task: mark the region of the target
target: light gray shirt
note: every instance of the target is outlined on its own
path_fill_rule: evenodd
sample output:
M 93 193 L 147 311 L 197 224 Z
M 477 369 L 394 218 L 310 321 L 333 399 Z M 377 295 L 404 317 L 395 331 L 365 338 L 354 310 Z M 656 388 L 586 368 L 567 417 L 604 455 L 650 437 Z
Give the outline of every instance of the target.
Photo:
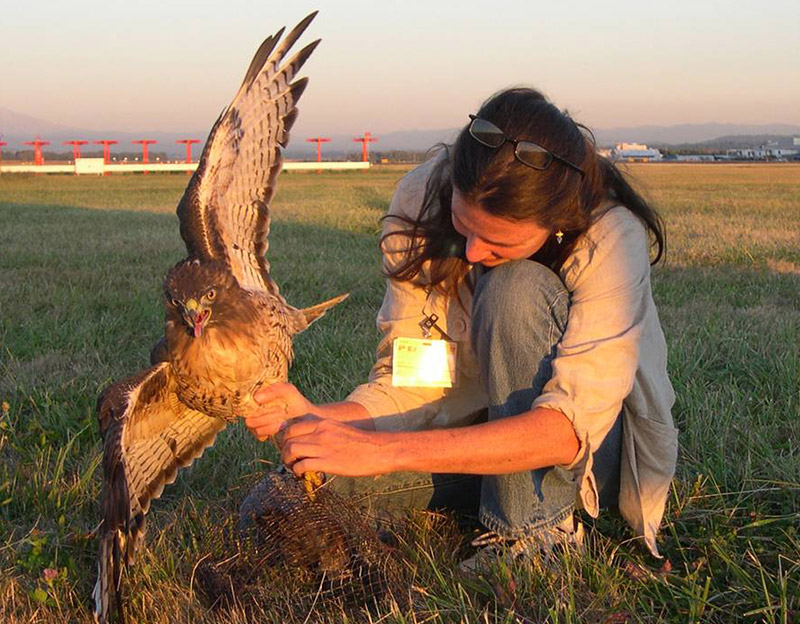
M 677 458 L 677 433 L 670 412 L 675 397 L 666 370 L 666 345 L 651 292 L 649 248 L 645 229 L 640 220 L 624 206 L 608 204 L 578 242 L 559 273 L 570 295 L 568 322 L 552 363 L 553 375 L 531 407 L 557 409 L 569 419 L 581 444 L 578 455 L 568 467 L 578 483 L 578 504 L 594 517 L 599 513 L 599 499 L 592 467 L 592 456 L 621 412 L 623 419 L 623 435 L 619 511 L 653 554 L 658 556 L 656 540 Z M 469 342 L 471 294 L 463 283 L 460 288 L 461 302 L 416 283 L 390 280 L 376 323 L 382 335 L 368 382 L 355 389 L 347 399 L 362 404 L 374 420 L 377 429 L 387 431 L 428 429 L 470 425 L 488 402 L 478 376 L 479 367 Z M 423 337 L 420 320 L 434 312 L 442 330 L 459 343 L 456 386 L 448 389 L 392 387 L 392 341 L 397 337 Z M 431 159 L 401 179 L 390 206 L 389 214 L 416 218 L 422 206 L 426 182 L 436 159 Z M 384 263 L 393 268 L 403 257 L 404 244 L 400 236 L 390 238 L 384 248 Z M 395 219 L 384 220 L 384 234 L 404 227 Z

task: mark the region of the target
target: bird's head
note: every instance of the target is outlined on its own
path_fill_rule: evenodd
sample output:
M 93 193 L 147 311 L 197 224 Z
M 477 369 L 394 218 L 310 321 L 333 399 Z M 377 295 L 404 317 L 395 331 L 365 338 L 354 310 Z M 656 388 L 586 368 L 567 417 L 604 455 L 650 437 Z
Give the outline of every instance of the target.
M 188 332 L 196 338 L 201 336 L 204 330 L 224 316 L 224 310 L 232 289 L 236 288 L 235 280 L 221 263 L 213 262 L 204 262 L 197 259 L 191 259 L 180 262 L 171 269 L 165 277 L 163 291 L 165 308 L 168 320 L 184 323 Z

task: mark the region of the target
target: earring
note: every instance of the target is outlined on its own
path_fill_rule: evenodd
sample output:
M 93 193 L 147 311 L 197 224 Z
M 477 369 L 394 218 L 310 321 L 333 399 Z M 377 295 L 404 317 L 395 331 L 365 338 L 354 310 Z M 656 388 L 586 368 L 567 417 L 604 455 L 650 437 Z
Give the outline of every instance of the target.
M 560 228 L 555 234 L 556 239 L 558 244 L 562 244 L 564 235 L 563 231 Z

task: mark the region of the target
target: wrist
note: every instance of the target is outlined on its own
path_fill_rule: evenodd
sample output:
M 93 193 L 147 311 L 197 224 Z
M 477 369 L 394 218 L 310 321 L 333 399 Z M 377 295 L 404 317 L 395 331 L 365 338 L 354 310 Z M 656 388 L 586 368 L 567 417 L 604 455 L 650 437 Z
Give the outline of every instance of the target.
M 308 400 L 307 409 L 307 413 L 316 416 L 320 418 L 328 418 L 326 407 L 328 406 L 324 404 L 315 404 L 309 401 Z
M 373 431 L 368 434 L 374 438 L 380 464 L 380 469 L 379 474 L 384 474 L 410 470 L 409 465 L 409 455 L 407 446 L 404 442 L 404 436 L 402 432 L 383 432 Z
M 366 431 L 375 431 L 374 422 L 366 409 L 361 404 L 353 402 L 338 402 L 314 406 L 315 411 L 314 414 L 322 418 L 339 421 Z

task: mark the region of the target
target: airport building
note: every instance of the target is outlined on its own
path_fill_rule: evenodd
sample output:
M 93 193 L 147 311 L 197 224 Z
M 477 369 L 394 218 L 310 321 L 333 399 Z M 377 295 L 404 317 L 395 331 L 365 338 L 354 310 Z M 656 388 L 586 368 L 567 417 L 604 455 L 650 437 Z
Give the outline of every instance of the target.
M 650 148 L 646 145 L 637 143 L 619 143 L 611 152 L 611 158 L 618 161 L 639 162 L 661 161 L 663 157 L 661 153 L 658 149 Z
M 763 145 L 756 148 L 734 149 L 725 150 L 726 156 L 731 159 L 738 160 L 782 160 L 793 159 L 800 153 L 800 149 L 783 148 L 776 145 Z

